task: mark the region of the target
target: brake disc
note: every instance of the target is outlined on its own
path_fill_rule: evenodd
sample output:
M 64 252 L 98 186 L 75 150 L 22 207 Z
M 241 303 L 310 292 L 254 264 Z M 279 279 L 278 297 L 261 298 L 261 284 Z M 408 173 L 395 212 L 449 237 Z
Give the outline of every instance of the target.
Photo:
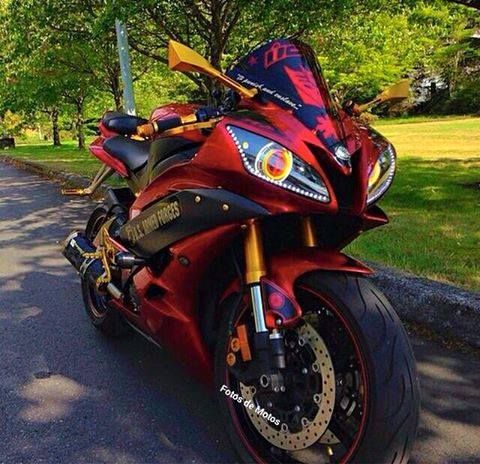
M 335 376 L 332 361 L 328 350 L 322 338 L 308 322 L 296 330 L 299 337 L 305 345 L 309 345 L 315 356 L 315 361 L 310 368 L 319 373 L 322 381 L 320 391 L 313 395 L 311 401 L 317 405 L 318 410 L 314 418 L 310 421 L 306 418 L 302 418 L 302 430 L 298 432 L 291 432 L 286 423 L 276 426 L 260 415 L 253 409 L 246 408 L 246 411 L 254 427 L 265 439 L 278 448 L 290 451 L 305 449 L 317 442 L 325 435 L 332 416 L 335 402 Z M 261 407 L 255 399 L 256 388 L 239 383 L 242 397 Z

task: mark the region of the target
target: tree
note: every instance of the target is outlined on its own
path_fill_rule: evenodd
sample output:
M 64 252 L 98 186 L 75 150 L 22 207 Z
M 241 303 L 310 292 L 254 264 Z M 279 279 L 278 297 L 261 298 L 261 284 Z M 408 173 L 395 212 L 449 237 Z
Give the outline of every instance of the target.
M 9 110 L 8 109 L 0 120 L 0 136 L 15 136 L 20 135 L 24 127 L 24 121 L 21 115 L 17 113 L 14 113 Z
M 115 28 L 115 18 L 107 15 L 108 11 L 105 0 L 29 0 L 33 24 L 51 38 L 52 41 L 60 46 L 66 46 L 67 53 L 60 58 L 62 65 L 79 75 L 83 75 L 85 79 L 89 79 L 92 87 L 98 91 L 110 93 L 113 98 L 116 110 L 122 110 L 122 89 Z M 134 80 L 138 80 L 148 69 L 148 63 L 144 60 L 138 60 L 136 54 L 132 54 L 134 74 Z
M 341 99 L 351 98 L 365 101 L 371 99 L 383 88 L 404 77 L 442 77 L 447 80 L 447 71 L 452 67 L 443 58 L 446 54 L 453 59 L 457 47 L 464 48 L 459 42 L 462 38 L 470 35 L 475 13 L 444 1 L 416 1 L 380 11 L 373 11 L 367 8 L 360 14 L 350 16 L 343 21 L 331 24 L 326 30 L 318 31 L 314 44 L 325 72 L 332 88 L 337 91 Z M 466 62 L 459 62 L 456 70 L 467 69 Z
M 335 90 L 341 99 L 351 98 L 359 100 L 368 100 L 374 97 L 378 91 L 405 76 L 425 60 L 429 49 L 435 44 L 435 39 L 412 20 L 413 11 L 408 7 L 395 11 L 370 11 L 366 8 L 362 14 L 352 15 L 344 21 L 330 25 L 328 29 L 318 32 L 314 45 L 319 55 L 320 61 L 331 87 Z
M 54 2 L 34 0 L 26 0 L 22 2 L 13 2 L 9 4 L 2 18 L 5 25 L 3 34 L 6 47 L 4 68 L 14 84 L 12 90 L 17 90 L 15 99 L 17 108 L 29 111 L 41 111 L 48 114 L 52 121 L 54 144 L 59 144 L 59 128 L 58 121 L 60 108 L 73 108 L 73 122 L 80 149 L 84 147 L 83 121 L 86 100 L 102 91 L 111 93 L 116 109 L 121 109 L 121 90 L 115 36 L 111 31 L 103 32 L 97 41 L 92 29 L 88 25 L 79 30 L 78 26 L 87 15 L 81 16 L 79 11 L 68 10 L 66 2 Z M 83 2 L 84 10 L 87 3 Z
M 19 4 L 10 3 L 1 18 L 3 25 L 1 39 L 3 51 L 2 73 L 8 90 L 4 98 L 4 106 L 15 111 L 23 111 L 32 116 L 37 110 L 47 115 L 51 121 L 54 147 L 61 145 L 59 122 L 60 108 L 63 104 L 63 92 L 70 88 L 71 82 L 67 82 L 64 75 L 56 68 L 55 52 L 38 32 L 27 28 L 25 19 L 29 12 L 23 9 Z
M 461 113 L 478 112 L 480 107 L 480 95 L 478 90 L 480 86 L 480 41 L 473 36 L 480 25 L 480 18 L 478 14 L 472 11 L 458 11 L 455 17 L 455 21 L 449 35 L 445 37 L 443 46 L 436 51 L 433 69 L 443 78 L 448 85 L 449 98 L 445 110 L 449 112 Z
M 107 16 L 110 22 L 113 17 L 121 16 L 127 23 L 130 33 L 131 46 L 144 56 L 161 63 L 167 63 L 165 49 L 170 39 L 181 42 L 193 48 L 206 57 L 216 68 L 221 69 L 251 48 L 269 38 L 294 34 L 314 29 L 335 21 L 341 21 L 358 7 L 358 2 L 351 0 L 261 0 L 257 2 L 242 0 L 180 0 L 173 2 L 166 0 L 141 0 L 133 3 L 127 0 L 109 1 L 110 12 Z M 211 80 L 202 76 L 188 75 L 191 79 L 205 95 L 213 87 Z M 362 5 L 376 6 L 388 2 L 377 0 L 365 0 Z

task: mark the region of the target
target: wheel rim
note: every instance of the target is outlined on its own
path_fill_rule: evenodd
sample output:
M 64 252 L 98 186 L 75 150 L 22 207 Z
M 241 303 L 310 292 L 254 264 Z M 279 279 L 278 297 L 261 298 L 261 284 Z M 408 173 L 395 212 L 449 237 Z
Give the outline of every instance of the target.
M 348 461 L 356 451 L 365 427 L 367 402 L 367 380 L 365 364 L 359 349 L 359 344 L 341 312 L 324 296 L 309 288 L 302 288 L 299 292 L 299 300 L 305 315 L 304 331 L 308 333 L 309 343 L 320 352 L 323 346 L 325 355 L 320 355 L 320 361 L 326 364 L 318 372 L 322 384 L 328 388 L 328 393 L 322 389 L 315 393 L 325 401 L 317 403 L 319 415 L 302 423 L 302 430 L 296 431 L 274 426 L 253 411 L 247 409 L 235 402 L 228 402 L 234 425 L 244 444 L 258 462 L 297 462 L 301 463 L 344 462 Z M 240 384 L 227 370 L 226 377 L 227 384 L 234 390 L 240 392 L 242 397 L 253 401 L 265 407 L 265 401 L 261 397 L 259 390 Z M 249 314 L 246 307 L 240 312 L 235 324 L 248 322 Z M 329 380 L 327 376 L 330 366 L 333 370 L 333 377 Z M 321 408 L 332 401 L 333 392 L 333 408 Z M 322 342 L 315 342 L 317 337 Z
M 103 295 L 99 293 L 95 285 L 88 281 L 84 280 L 82 284 L 86 286 L 86 291 L 88 298 L 88 306 L 93 317 L 97 319 L 102 319 L 108 311 L 108 300 L 107 295 Z M 99 215 L 96 219 L 91 228 L 87 233 L 87 237 L 92 241 L 93 241 L 106 219 L 106 215 Z
M 108 310 L 107 300 L 107 296 L 99 294 L 95 286 L 89 282 L 85 282 L 85 285 L 87 285 L 88 303 L 90 310 L 95 318 L 100 319 L 104 317 Z
M 281 426 L 277 427 L 264 419 L 253 409 L 246 410 L 253 425 L 262 436 L 275 446 L 281 449 L 291 451 L 307 448 L 315 443 L 325 432 L 330 421 L 335 400 L 335 380 L 333 372 L 333 365 L 327 348 L 321 337 L 310 324 L 306 323 L 290 334 L 288 345 L 292 349 L 296 359 L 290 354 L 289 364 L 295 361 L 295 370 L 291 376 L 286 376 L 287 383 L 286 390 L 297 388 L 296 401 L 290 402 L 287 394 L 279 394 L 284 397 L 279 405 L 274 403 L 276 394 L 268 393 L 261 394 L 261 390 L 240 383 L 240 388 L 243 398 L 252 401 L 258 408 L 272 410 L 272 415 L 281 421 Z M 301 399 L 297 393 L 301 387 L 303 391 Z M 293 384 L 288 380 L 299 379 Z

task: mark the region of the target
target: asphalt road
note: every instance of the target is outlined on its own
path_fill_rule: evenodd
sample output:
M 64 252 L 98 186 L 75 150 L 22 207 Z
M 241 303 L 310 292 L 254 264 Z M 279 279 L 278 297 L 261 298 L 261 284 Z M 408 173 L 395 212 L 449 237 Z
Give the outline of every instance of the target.
M 91 327 L 83 309 L 77 275 L 60 254 L 57 241 L 63 239 L 69 230 L 82 225 L 92 206 L 88 201 L 61 197 L 58 186 L 0 162 L 0 463 L 227 463 L 236 462 L 236 457 L 225 439 L 211 394 L 188 377 L 169 355 L 137 336 L 121 341 L 105 340 Z M 418 463 L 480 463 L 480 357 L 448 350 L 426 340 L 413 338 L 420 373 L 423 395 L 423 406 L 419 436 L 415 446 L 414 461 Z

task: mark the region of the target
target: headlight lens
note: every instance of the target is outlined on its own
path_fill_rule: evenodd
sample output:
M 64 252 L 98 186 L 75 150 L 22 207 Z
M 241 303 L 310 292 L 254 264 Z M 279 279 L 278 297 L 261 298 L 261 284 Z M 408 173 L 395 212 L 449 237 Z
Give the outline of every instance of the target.
M 317 172 L 300 158 L 281 145 L 266 138 L 235 126 L 228 125 L 227 129 L 238 149 L 245 167 L 248 172 L 266 181 L 309 198 L 325 203 L 331 202 L 327 187 Z
M 369 205 L 379 200 L 391 186 L 396 170 L 396 154 L 392 145 L 388 144 L 387 148 L 382 152 L 369 176 L 368 191 L 368 197 L 367 202 Z

